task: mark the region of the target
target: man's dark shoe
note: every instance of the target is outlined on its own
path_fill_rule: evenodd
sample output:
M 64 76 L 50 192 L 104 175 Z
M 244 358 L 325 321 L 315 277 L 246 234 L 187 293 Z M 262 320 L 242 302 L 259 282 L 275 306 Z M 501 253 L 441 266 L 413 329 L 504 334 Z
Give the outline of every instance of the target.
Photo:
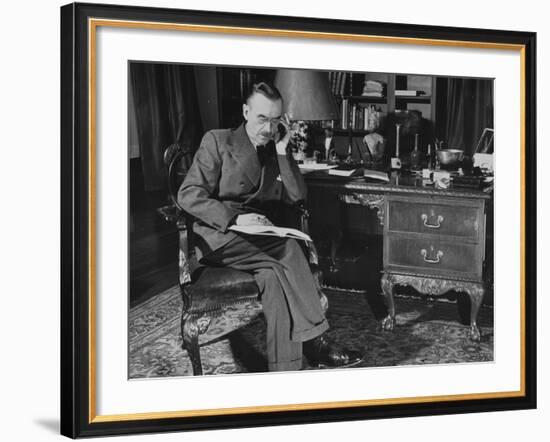
M 330 343 L 324 335 L 322 335 L 313 339 L 303 343 L 303 352 L 311 366 L 322 368 L 323 367 L 344 367 L 351 366 L 358 363 L 362 360 L 363 356 L 360 352 L 346 349 L 334 343 Z

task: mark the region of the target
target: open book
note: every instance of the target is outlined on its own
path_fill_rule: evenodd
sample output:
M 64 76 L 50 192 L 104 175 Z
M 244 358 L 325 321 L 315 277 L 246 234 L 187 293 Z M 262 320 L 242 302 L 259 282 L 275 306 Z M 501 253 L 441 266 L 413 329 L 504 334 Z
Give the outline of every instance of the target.
M 255 235 L 262 235 L 282 237 L 287 237 L 300 240 L 308 241 L 312 241 L 310 236 L 296 229 L 273 226 L 257 225 L 233 225 L 229 227 L 229 230 L 246 234 Z

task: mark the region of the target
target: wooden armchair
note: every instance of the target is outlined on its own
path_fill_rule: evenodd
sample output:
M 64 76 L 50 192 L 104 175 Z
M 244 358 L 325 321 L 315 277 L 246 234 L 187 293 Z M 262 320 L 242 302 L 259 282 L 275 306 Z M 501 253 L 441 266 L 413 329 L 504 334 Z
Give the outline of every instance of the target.
M 192 273 L 191 269 L 196 268 L 196 258 L 194 249 L 192 228 L 193 220 L 179 205 L 177 199 L 177 192 L 192 162 L 193 152 L 178 145 L 171 145 L 165 150 L 164 161 L 167 168 L 169 194 L 171 201 L 170 205 L 159 209 L 166 221 L 175 223 L 179 236 L 179 281 L 183 303 L 181 319 L 182 346 L 187 352 L 190 358 L 194 375 L 203 375 L 200 351 L 200 346 L 229 333 L 247 324 L 261 312 L 262 307 L 259 298 L 259 290 L 253 276 L 249 273 L 225 267 L 201 267 Z M 328 305 L 326 297 L 320 289 L 321 275 L 318 265 L 318 258 L 314 245 L 302 242 L 312 270 L 319 284 L 319 291 L 325 312 Z M 308 233 L 308 213 L 301 204 L 294 208 L 302 231 Z

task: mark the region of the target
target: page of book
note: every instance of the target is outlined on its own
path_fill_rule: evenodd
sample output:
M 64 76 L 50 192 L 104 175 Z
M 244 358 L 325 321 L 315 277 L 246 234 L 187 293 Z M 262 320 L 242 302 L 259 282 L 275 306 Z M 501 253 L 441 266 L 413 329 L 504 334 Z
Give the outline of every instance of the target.
M 233 225 L 229 227 L 229 231 L 230 230 L 246 234 L 255 235 L 262 235 L 283 237 L 287 237 L 302 240 L 308 241 L 312 241 L 310 236 L 299 230 L 291 228 L 287 228 L 274 226 L 256 225 Z

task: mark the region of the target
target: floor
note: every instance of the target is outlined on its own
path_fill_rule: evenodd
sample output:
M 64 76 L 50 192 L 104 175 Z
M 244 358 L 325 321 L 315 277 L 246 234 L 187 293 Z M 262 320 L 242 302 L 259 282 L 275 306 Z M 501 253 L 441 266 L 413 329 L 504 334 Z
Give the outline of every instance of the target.
M 330 306 L 326 315 L 331 328 L 327 331 L 327 338 L 346 347 L 360 351 L 365 358 L 353 368 L 380 367 L 403 365 L 442 364 L 493 361 L 493 331 L 492 308 L 482 307 L 478 319 L 481 335 L 481 342 L 472 342 L 468 336 L 468 326 L 461 323 L 455 303 L 447 302 L 429 302 L 425 298 L 396 296 L 396 326 L 394 331 L 386 331 L 380 328 L 367 299 L 367 293 L 355 290 L 324 288 Z M 129 315 L 129 378 L 188 376 L 193 374 L 188 353 L 183 349 L 180 325 L 181 299 L 179 287 L 175 286 L 130 310 Z M 208 337 L 208 330 L 201 338 L 201 355 L 203 372 L 208 375 L 259 372 L 267 372 L 265 322 L 258 310 L 241 305 L 226 309 L 224 314 L 214 319 L 209 328 L 215 334 Z M 248 324 L 237 329 L 231 328 L 236 322 L 242 323 L 243 319 L 248 319 Z M 304 357 L 303 368 L 315 370 Z M 222 330 L 234 330 L 222 336 L 215 335 Z
M 130 306 L 132 307 L 167 289 L 177 283 L 178 273 L 178 266 L 177 262 L 178 246 L 177 234 L 175 226 L 165 221 L 156 210 L 167 203 L 165 192 L 159 192 L 146 192 L 132 198 L 131 209 L 132 225 L 130 237 Z

